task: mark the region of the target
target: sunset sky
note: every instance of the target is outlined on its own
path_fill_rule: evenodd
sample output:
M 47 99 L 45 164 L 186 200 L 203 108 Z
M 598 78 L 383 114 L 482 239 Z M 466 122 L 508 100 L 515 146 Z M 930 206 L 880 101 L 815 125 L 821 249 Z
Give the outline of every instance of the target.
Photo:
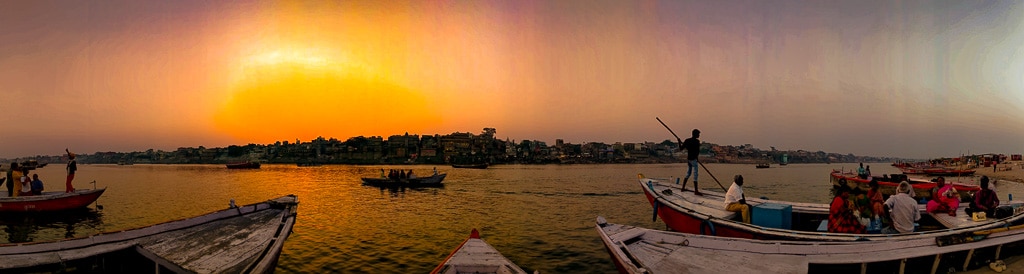
M 0 158 L 62 154 L 66 146 L 74 152 L 168 150 L 191 147 L 334 138 L 412 134 L 480 133 L 484 127 L 496 127 L 498 139 L 553 141 L 559 138 L 571 143 L 661 141 L 673 137 L 654 119 L 658 116 L 685 139 L 693 127 L 701 129 L 703 141 L 726 145 L 752 144 L 756 147 L 918 158 L 956 156 L 965 153 L 1024 153 L 1024 3 L 1017 1 L 556 1 L 351 1 L 337 2 L 109 1 L 2 1 L 0 14 Z

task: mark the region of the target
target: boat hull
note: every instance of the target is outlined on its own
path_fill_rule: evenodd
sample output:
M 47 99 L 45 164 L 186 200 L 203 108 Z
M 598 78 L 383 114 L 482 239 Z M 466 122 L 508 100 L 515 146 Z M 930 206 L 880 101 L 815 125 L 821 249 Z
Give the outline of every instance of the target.
M 290 195 L 265 202 L 224 209 L 200 216 L 157 224 L 145 227 L 57 241 L 14 244 L 0 244 L 0 272 L 6 273 L 45 272 L 57 273 L 78 271 L 93 272 L 145 273 L 154 271 L 176 273 L 273 273 L 284 244 L 294 226 L 298 204 L 297 197 Z
M 857 271 L 861 273 L 910 272 L 936 273 L 938 269 L 964 271 L 986 265 L 990 261 L 999 259 L 999 249 L 1007 250 L 1024 243 L 1024 225 L 1019 225 L 976 232 L 968 235 L 955 235 L 951 238 L 943 237 L 926 237 L 896 241 L 867 241 L 845 242 L 817 241 L 770 241 L 698 235 L 656 230 L 608 223 L 602 217 L 598 217 L 596 228 L 613 261 L 619 268 L 620 273 L 679 273 L 681 269 L 685 272 L 700 273 L 734 272 L 741 273 L 837 273 L 844 273 Z M 964 241 L 946 242 L 950 238 Z
M 85 207 L 94 202 L 104 193 L 106 188 L 86 190 L 77 190 L 73 193 L 49 192 L 45 192 L 41 195 L 14 197 L 6 197 L 0 198 L 0 212 L 35 212 L 58 211 L 68 210 Z
M 738 220 L 737 213 L 724 211 L 724 194 L 708 190 L 702 190 L 703 196 L 694 195 L 691 191 L 681 191 L 672 184 L 663 183 L 656 179 L 643 178 L 641 174 L 639 184 L 643 190 L 648 201 L 656 211 L 651 215 L 660 217 L 671 230 L 689 234 L 720 236 L 734 238 L 775 240 L 814 241 L 833 241 L 837 242 L 860 241 L 895 241 L 909 238 L 932 237 L 970 232 L 998 227 L 1004 224 L 1024 220 L 1024 212 L 1017 212 L 1008 218 L 978 222 L 968 222 L 956 227 L 931 229 L 910 234 L 889 235 L 881 234 L 865 234 L 831 233 L 817 230 L 823 221 L 828 219 L 829 205 L 825 204 L 801 203 L 773 200 L 766 200 L 748 197 L 747 201 L 748 205 L 755 206 L 768 203 L 791 207 L 792 212 L 790 228 L 770 227 L 744 223 Z M 926 218 L 930 221 L 935 219 L 925 211 L 925 205 L 918 205 L 918 210 L 922 212 L 922 223 Z
M 434 175 L 425 177 L 401 179 L 379 178 L 369 178 L 367 177 L 361 178 L 365 185 L 384 186 L 396 186 L 415 187 L 419 187 L 442 186 L 447 174 L 443 172 L 443 174 Z

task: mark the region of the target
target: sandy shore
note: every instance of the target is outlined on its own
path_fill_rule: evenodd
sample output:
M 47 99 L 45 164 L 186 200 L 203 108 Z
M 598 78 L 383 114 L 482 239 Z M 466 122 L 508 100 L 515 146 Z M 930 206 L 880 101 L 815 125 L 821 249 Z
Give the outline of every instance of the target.
M 980 176 L 983 175 L 993 179 L 1014 181 L 1020 183 L 1024 183 L 1024 162 L 1018 161 L 1011 161 L 999 165 L 1000 168 L 1010 167 L 1010 170 L 1000 171 L 993 171 L 993 167 L 978 167 L 975 174 Z

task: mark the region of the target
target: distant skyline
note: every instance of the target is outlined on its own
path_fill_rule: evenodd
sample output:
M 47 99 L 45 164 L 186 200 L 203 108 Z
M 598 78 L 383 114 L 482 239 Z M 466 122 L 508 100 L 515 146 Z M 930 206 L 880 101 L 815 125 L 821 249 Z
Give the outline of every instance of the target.
M 636 142 L 674 139 L 653 117 L 658 116 L 685 139 L 694 127 L 702 130 L 702 140 L 713 143 L 886 157 L 931 158 L 969 153 L 1024 153 L 1024 26 L 1024 3 L 1013 1 L 778 1 L 481 1 L 447 2 L 395 1 L 348 2 L 90 1 L 13 1 L 0 4 L 0 158 L 61 154 L 66 146 L 76 152 L 170 150 L 180 147 L 222 147 L 235 144 L 265 144 L 283 140 L 405 134 L 444 134 L 496 128 L 498 138 L 573 142 Z

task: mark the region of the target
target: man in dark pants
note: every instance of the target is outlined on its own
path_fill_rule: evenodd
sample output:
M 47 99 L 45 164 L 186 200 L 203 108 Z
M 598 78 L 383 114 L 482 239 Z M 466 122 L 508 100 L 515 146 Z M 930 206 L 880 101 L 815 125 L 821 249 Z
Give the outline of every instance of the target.
M 692 137 L 682 141 L 678 140 L 680 145 L 680 150 L 687 150 L 687 157 L 688 169 L 682 185 L 681 190 L 685 190 L 685 186 L 692 173 L 694 180 L 694 193 L 697 195 L 702 195 L 699 190 L 698 185 L 698 164 L 697 160 L 700 150 L 700 143 L 699 138 L 700 132 L 697 128 L 692 131 Z
M 18 170 L 18 164 L 15 162 L 10 164 L 10 169 L 7 171 L 6 176 L 6 184 L 8 192 L 8 196 L 6 197 L 13 197 L 14 187 L 14 183 L 16 179 L 17 178 L 12 178 L 13 176 L 13 172 L 14 170 Z

